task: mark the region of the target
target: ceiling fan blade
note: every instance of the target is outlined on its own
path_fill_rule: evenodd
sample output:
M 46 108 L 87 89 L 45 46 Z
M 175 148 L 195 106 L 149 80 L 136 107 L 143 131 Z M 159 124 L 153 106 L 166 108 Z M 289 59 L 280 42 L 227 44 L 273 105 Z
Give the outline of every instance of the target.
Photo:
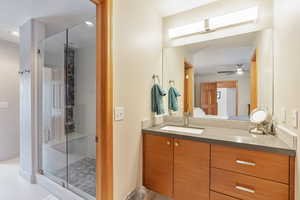
M 220 71 L 216 73 L 220 74 L 232 73 L 236 73 L 236 71 Z

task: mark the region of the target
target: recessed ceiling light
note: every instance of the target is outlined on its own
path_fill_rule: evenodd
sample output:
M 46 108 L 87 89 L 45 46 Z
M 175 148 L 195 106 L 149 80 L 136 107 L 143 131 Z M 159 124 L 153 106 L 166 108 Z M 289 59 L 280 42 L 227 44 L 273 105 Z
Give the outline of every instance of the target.
M 95 24 L 90 21 L 85 21 L 85 24 L 90 27 L 93 27 L 94 25 Z

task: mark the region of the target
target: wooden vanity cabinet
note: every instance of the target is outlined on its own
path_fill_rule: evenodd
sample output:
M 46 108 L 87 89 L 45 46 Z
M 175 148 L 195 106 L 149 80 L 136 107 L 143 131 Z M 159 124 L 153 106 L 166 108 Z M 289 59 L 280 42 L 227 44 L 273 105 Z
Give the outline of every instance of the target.
M 260 152 L 256 151 L 237 148 L 228 147 L 219 145 L 212 145 L 211 150 L 211 167 L 215 168 L 227 170 L 252 176 L 263 178 L 265 179 L 287 184 L 289 183 L 289 156 L 278 154 L 266 152 Z
M 209 200 L 209 177 L 210 145 L 205 143 L 197 142 L 186 140 L 174 139 L 167 137 L 159 136 L 148 134 L 144 134 L 143 141 L 144 142 L 143 146 L 144 148 L 143 153 L 144 157 L 143 162 L 143 176 L 143 183 L 145 187 L 159 193 L 175 199 L 175 200 L 198 199 Z
M 218 193 L 211 191 L 210 194 L 210 200 L 238 200 L 238 199 L 228 196 Z
M 158 136 L 153 135 L 149 134 L 144 134 L 143 139 L 143 182 L 144 186 L 154 191 L 167 196 L 172 197 L 173 195 L 173 147 L 174 149 L 173 143 L 173 139 L 168 137 Z
M 170 137 L 160 136 L 143 133 L 143 151 L 144 159 L 143 182 L 145 187 L 154 191 L 172 198 L 176 200 L 294 200 L 295 164 L 295 157 L 281 154 L 224 146 L 189 140 L 179 139 L 174 139 Z
M 294 171 L 289 168 L 294 165 L 290 162 L 294 158 L 287 155 L 252 150 L 248 150 L 239 148 L 217 145 L 211 144 L 211 170 L 210 189 L 214 192 L 221 194 L 227 195 L 234 198 L 244 200 L 294 200 L 293 181 L 294 176 L 290 176 Z
M 175 200 L 188 200 L 186 199 L 194 200 L 209 200 L 209 184 L 210 176 L 209 178 L 210 171 L 209 167 L 210 159 L 210 145 L 206 143 L 197 142 L 193 141 L 185 140 L 174 139 L 174 194 L 173 196 Z

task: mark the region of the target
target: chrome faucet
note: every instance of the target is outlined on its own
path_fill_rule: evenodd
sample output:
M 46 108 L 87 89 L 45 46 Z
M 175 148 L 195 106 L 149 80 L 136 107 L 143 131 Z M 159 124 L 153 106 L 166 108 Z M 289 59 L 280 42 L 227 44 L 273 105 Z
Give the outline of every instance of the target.
M 189 127 L 190 123 L 190 119 L 191 113 L 189 112 L 185 112 L 184 115 L 184 125 L 185 127 Z

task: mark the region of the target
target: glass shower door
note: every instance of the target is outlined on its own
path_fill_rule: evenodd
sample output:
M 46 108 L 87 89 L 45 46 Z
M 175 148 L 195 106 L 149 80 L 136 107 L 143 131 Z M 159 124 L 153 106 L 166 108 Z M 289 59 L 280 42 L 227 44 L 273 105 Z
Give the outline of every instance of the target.
M 42 71 L 42 90 L 41 105 L 42 114 L 39 141 L 39 168 L 41 173 L 57 183 L 76 193 L 85 199 L 94 200 L 96 195 L 96 144 L 95 140 L 96 132 L 96 34 L 95 19 L 86 22 L 48 38 L 39 44 L 39 61 Z
M 95 19 L 87 21 L 89 23 L 83 23 L 68 30 L 68 38 L 67 69 L 68 73 L 67 77 L 67 92 L 66 96 L 70 98 L 66 104 L 72 105 L 71 110 L 66 114 L 66 118 L 75 123 L 68 132 L 67 148 L 68 148 L 68 188 L 86 199 L 94 199 L 96 195 L 96 145 L 95 141 L 96 131 L 96 34 Z
M 65 91 L 64 87 L 65 73 L 65 49 L 67 32 L 62 32 L 44 40 L 40 45 L 39 56 L 39 60 L 42 70 L 42 120 L 42 126 L 40 129 L 40 144 L 39 148 L 40 152 L 39 167 L 42 173 L 54 181 L 64 186 L 67 186 L 68 178 L 67 173 L 68 167 L 67 162 L 68 158 L 67 153 L 67 137 L 65 133 Z

